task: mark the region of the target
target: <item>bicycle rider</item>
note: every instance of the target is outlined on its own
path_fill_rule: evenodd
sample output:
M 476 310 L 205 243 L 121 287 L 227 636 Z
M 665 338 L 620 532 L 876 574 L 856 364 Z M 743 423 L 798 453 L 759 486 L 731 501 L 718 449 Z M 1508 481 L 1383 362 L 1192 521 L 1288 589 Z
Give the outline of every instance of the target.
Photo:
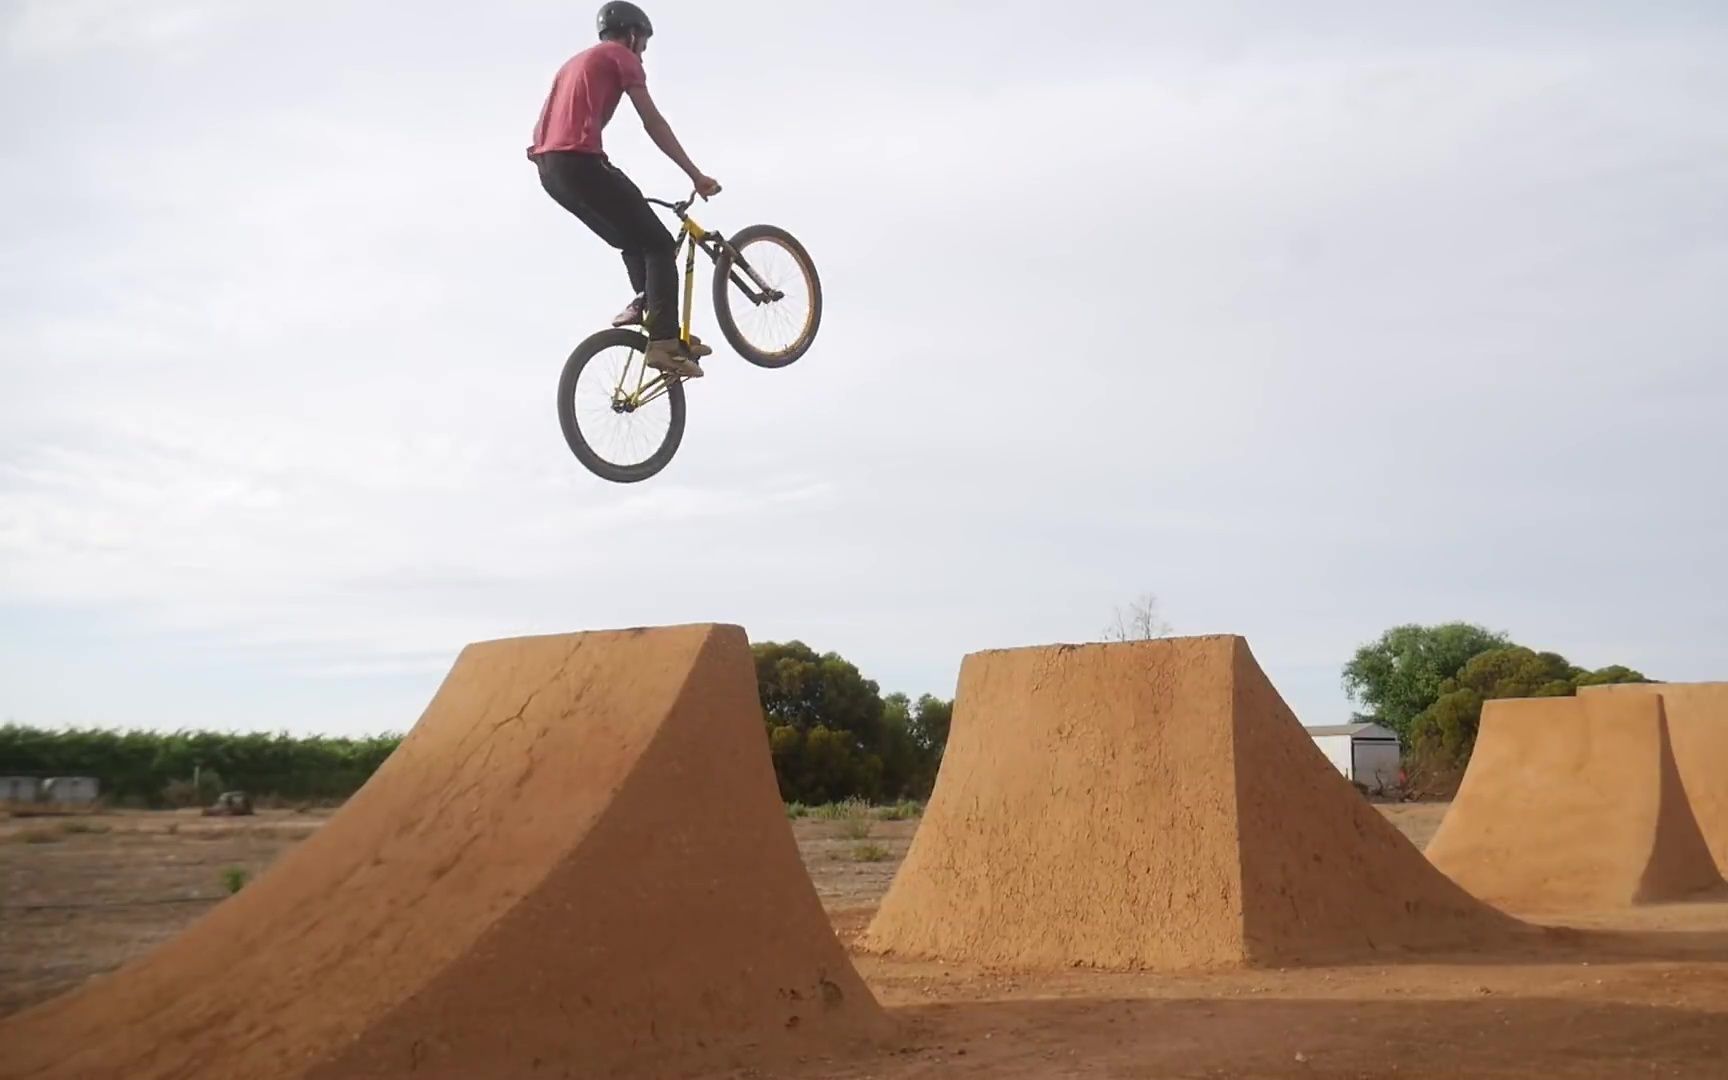
M 596 19 L 600 43 L 573 56 L 557 72 L 526 155 L 536 164 L 544 190 L 611 247 L 621 251 L 636 298 L 612 321 L 615 327 L 645 322 L 650 343 L 645 354 L 645 363 L 658 370 L 694 379 L 704 374 L 698 360 L 713 351 L 693 336 L 687 348 L 679 338 L 673 237 L 633 182 L 610 162 L 602 149 L 602 132 L 623 96 L 628 95 L 653 143 L 688 175 L 697 193 L 705 199 L 720 192 L 721 186 L 692 163 L 649 94 L 641 58 L 653 33 L 652 22 L 635 3 L 613 0 L 600 7 Z

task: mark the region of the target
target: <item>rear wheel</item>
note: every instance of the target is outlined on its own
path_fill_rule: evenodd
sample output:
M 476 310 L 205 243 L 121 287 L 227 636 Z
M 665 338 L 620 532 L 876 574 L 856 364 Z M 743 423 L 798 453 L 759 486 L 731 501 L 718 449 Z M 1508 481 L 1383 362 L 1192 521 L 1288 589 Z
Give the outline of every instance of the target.
M 681 442 L 686 420 L 686 402 L 681 378 L 666 379 L 644 365 L 645 336 L 633 331 L 620 329 L 601 332 L 583 341 L 568 358 L 559 381 L 557 408 L 560 424 L 567 443 L 580 462 L 598 477 L 617 483 L 640 482 L 658 473 L 671 461 Z
M 785 367 L 808 351 L 820 324 L 822 309 L 821 285 L 812 260 L 801 244 L 786 231 L 766 224 L 746 227 L 730 238 L 730 249 L 718 260 L 713 285 L 716 317 L 725 338 L 739 354 L 752 363 L 769 368 Z

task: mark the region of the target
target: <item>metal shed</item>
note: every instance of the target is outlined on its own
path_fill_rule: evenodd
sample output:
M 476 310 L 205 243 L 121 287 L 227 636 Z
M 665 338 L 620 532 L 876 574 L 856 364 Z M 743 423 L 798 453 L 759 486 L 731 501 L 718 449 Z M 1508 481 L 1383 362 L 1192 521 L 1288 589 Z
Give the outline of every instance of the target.
M 42 785 L 41 800 L 59 806 L 86 806 L 96 804 L 100 795 L 100 785 L 98 779 L 91 777 L 54 777 L 46 780 Z
M 11 803 L 35 803 L 39 797 L 41 782 L 37 777 L 17 776 L 2 776 L 0 780 L 0 802 Z
M 1401 746 L 1396 733 L 1373 722 L 1311 727 L 1308 731 L 1315 743 L 1347 780 L 1365 787 L 1373 793 L 1398 787 L 1401 771 Z

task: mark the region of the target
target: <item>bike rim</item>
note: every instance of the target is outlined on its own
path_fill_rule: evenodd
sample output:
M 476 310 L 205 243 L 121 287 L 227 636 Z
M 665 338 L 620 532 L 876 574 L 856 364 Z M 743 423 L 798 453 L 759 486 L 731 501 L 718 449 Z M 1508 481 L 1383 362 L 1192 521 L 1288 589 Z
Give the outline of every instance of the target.
M 784 241 L 774 237 L 750 239 L 739 252 L 758 278 L 772 290 L 783 294 L 782 298 L 757 304 L 734 282 L 731 308 L 732 320 L 743 339 L 760 352 L 772 356 L 788 354 L 801 344 L 810 330 L 815 314 L 813 299 L 816 287 L 809 269 L 796 252 Z M 758 287 L 742 269 L 733 269 L 753 290 Z
M 655 390 L 660 374 L 646 368 L 642 352 L 625 345 L 615 345 L 596 353 L 583 365 L 572 392 L 573 415 L 582 439 L 593 453 L 607 463 L 622 468 L 641 466 L 651 460 L 666 442 L 672 427 L 671 399 L 664 389 Z M 638 398 L 653 398 L 622 412 L 614 405 L 634 395 Z

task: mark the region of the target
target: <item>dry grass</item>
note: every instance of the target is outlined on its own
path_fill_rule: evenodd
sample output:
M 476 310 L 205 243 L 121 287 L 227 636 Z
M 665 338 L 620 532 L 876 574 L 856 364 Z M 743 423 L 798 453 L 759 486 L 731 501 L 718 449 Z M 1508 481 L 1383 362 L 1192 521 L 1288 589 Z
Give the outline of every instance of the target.
M 862 840 L 870 836 L 873 830 L 875 823 L 867 814 L 843 819 L 839 822 L 838 833 L 844 838 L 854 840 Z
M 881 845 L 873 843 L 855 845 L 850 853 L 853 862 L 882 862 L 891 857 L 890 851 Z
M 65 835 L 60 829 L 44 828 L 23 829 L 11 835 L 10 841 L 14 843 L 29 844 L 45 844 L 61 842 L 65 839 Z
M 909 820 L 921 816 L 923 808 L 922 804 L 914 800 L 908 799 L 903 799 L 897 802 L 877 808 L 874 813 L 877 819 L 883 821 L 894 821 Z
M 89 807 L 62 806 L 50 804 L 10 803 L 6 807 L 8 816 L 19 819 L 72 817 L 92 812 Z

